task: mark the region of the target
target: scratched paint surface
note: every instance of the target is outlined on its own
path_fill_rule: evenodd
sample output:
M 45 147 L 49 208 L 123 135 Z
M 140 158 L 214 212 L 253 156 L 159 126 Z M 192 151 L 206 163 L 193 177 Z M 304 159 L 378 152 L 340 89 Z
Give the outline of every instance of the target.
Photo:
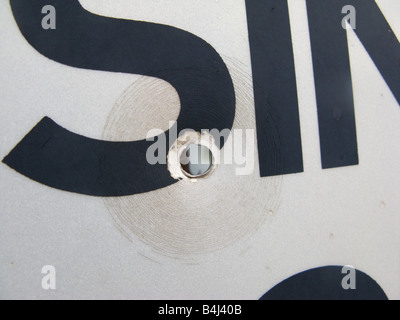
M 400 107 L 354 33 L 349 31 L 350 60 L 353 85 L 360 165 L 322 171 L 320 153 L 314 79 L 305 0 L 289 0 L 289 7 L 298 94 L 304 165 L 304 173 L 281 177 L 277 180 L 255 181 L 256 177 L 248 177 L 247 187 L 265 185 L 266 196 L 259 190 L 233 188 L 242 197 L 240 217 L 256 212 L 258 204 L 267 210 L 265 218 L 257 216 L 250 229 L 244 228 L 245 236 L 229 238 L 216 235 L 213 239 L 224 240 L 209 250 L 193 250 L 186 254 L 171 254 L 171 245 L 166 249 L 149 244 L 129 228 L 127 237 L 120 234 L 127 231 L 118 219 L 115 202 L 55 190 L 25 178 L 4 165 L 0 165 L 0 298 L 86 298 L 241 299 L 257 299 L 282 281 L 305 270 L 327 265 L 353 265 L 377 281 L 390 299 L 400 298 L 400 239 L 398 229 L 400 222 L 400 166 L 398 160 L 400 153 Z M 7 1 L 0 1 L 0 85 L 0 156 L 4 157 L 43 116 L 47 115 L 71 131 L 96 139 L 125 134 L 112 128 L 110 114 L 136 81 L 142 81 L 142 76 L 79 70 L 55 63 L 36 52 L 20 34 Z M 183 0 L 165 1 L 115 0 L 111 6 L 108 1 L 82 0 L 81 4 L 88 10 L 104 16 L 161 23 L 184 29 L 201 37 L 211 44 L 224 59 L 227 65 L 237 60 L 241 71 L 235 74 L 251 75 L 251 63 L 244 1 L 191 1 Z M 396 0 L 381 0 L 377 2 L 398 38 L 400 34 L 400 3 Z M 127 210 L 162 212 L 166 202 L 160 200 L 153 205 L 149 194 L 144 201 L 121 199 Z M 44 291 L 40 286 L 42 266 L 51 264 L 57 268 L 57 291 Z M 242 107 L 240 118 L 250 122 L 254 119 L 254 106 L 249 103 Z M 162 119 L 176 117 L 177 108 L 155 119 L 154 127 L 168 129 Z M 246 93 L 245 101 L 251 100 L 252 93 L 247 90 L 249 84 L 238 77 L 236 81 L 237 91 Z M 220 179 L 219 188 L 215 187 L 215 197 L 219 194 L 227 204 L 224 181 Z M 132 138 L 139 139 L 151 123 L 144 123 L 141 131 L 131 130 Z M 177 97 L 163 84 L 161 92 L 169 92 L 167 103 L 175 104 Z M 257 198 L 247 206 L 246 201 L 254 194 Z M 223 224 L 225 220 L 218 216 L 214 222 Z

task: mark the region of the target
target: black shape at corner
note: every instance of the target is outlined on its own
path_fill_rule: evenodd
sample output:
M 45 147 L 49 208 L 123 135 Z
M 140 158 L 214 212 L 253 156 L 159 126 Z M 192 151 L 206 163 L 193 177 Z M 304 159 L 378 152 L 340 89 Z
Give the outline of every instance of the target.
M 389 300 L 385 293 L 375 280 L 363 272 L 356 270 L 356 290 L 345 290 L 342 286 L 342 280 L 347 275 L 342 273 L 343 266 L 325 266 L 300 273 L 291 277 L 277 285 L 265 294 L 260 300 Z

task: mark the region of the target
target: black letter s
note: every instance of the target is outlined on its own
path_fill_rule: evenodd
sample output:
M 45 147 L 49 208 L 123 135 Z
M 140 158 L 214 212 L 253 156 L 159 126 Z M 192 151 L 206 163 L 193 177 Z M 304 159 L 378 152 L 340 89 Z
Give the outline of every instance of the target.
M 181 111 L 177 121 L 177 131 L 188 128 L 198 131 L 202 129 L 231 129 L 235 113 L 235 95 L 232 81 L 227 68 L 220 56 L 208 43 L 191 33 L 169 26 L 145 22 L 115 19 L 94 15 L 83 9 L 77 0 L 53 0 L 52 5 L 57 9 L 57 30 L 44 31 L 37 19 L 42 7 L 49 1 L 43 0 L 9 0 L 16 21 L 26 40 L 40 53 L 53 60 L 77 68 L 155 76 L 169 82 L 178 92 L 181 102 Z M 171 178 L 166 165 L 149 165 L 146 160 L 146 150 L 152 142 L 144 140 L 132 142 L 110 142 L 91 139 L 72 133 L 62 128 L 46 116 L 10 153 L 3 162 L 20 173 L 36 181 L 61 190 L 96 196 L 121 196 L 147 192 L 168 186 L 176 181 Z

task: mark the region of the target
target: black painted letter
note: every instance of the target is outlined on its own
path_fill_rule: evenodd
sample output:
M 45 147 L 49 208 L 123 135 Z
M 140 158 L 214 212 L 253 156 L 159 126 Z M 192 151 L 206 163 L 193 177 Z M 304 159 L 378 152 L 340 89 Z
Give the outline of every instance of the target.
M 232 81 L 226 66 L 220 56 L 208 43 L 191 33 L 169 26 L 145 22 L 107 18 L 92 14 L 83 9 L 77 0 L 52 0 L 51 3 L 57 11 L 57 28 L 49 32 L 44 31 L 41 25 L 40 11 L 49 0 L 10 0 L 15 19 L 24 37 L 38 52 L 51 59 L 69 66 L 86 69 L 147 75 L 157 77 L 170 83 L 178 92 L 181 102 L 181 111 L 177 121 L 177 132 L 188 128 L 198 131 L 205 129 L 231 129 L 235 114 L 235 95 Z M 165 165 L 150 165 L 146 160 L 146 151 L 152 143 L 145 140 L 130 142 L 110 142 L 91 139 L 72 133 L 59 126 L 49 118 L 44 118 L 15 148 L 3 161 L 10 167 L 32 179 L 49 186 L 63 190 L 96 196 L 122 196 L 146 192 L 165 187 L 175 182 L 171 177 Z

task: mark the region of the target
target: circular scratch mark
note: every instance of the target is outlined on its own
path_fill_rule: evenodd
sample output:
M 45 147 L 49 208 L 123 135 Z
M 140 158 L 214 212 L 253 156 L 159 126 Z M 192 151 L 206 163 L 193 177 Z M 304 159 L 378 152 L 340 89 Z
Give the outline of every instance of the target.
M 103 134 L 103 139 L 110 141 L 134 141 L 146 139 L 148 132 L 152 129 L 160 129 L 164 131 L 170 129 L 171 122 L 176 121 L 180 111 L 180 100 L 177 92 L 170 84 L 163 80 L 151 77 L 143 76 L 129 87 L 115 104 L 110 114 L 107 119 L 105 128 Z
M 255 143 L 254 154 L 254 171 L 251 175 L 241 176 L 235 175 L 236 166 L 221 163 L 216 171 L 206 179 L 200 179 L 196 184 L 184 180 L 165 188 L 142 194 L 113 198 L 105 198 L 104 201 L 115 222 L 117 228 L 132 242 L 139 240 L 149 249 L 159 254 L 177 259 L 192 258 L 224 248 L 255 233 L 261 225 L 273 219 L 269 212 L 277 213 L 279 207 L 282 177 L 271 177 L 261 178 L 259 173 L 257 148 Z M 174 89 L 163 81 L 144 76 L 131 85 L 114 107 L 108 119 L 103 136 L 105 140 L 124 141 L 144 139 L 148 130 L 154 128 L 168 129 L 168 123 L 177 119 L 179 111 L 179 98 Z M 233 129 L 256 129 L 252 79 L 250 69 L 237 61 L 225 57 L 234 83 L 236 96 L 236 114 Z M 269 146 L 271 153 L 276 154 L 275 165 L 279 167 L 279 138 L 272 122 L 269 126 L 270 136 L 268 140 L 273 142 Z

